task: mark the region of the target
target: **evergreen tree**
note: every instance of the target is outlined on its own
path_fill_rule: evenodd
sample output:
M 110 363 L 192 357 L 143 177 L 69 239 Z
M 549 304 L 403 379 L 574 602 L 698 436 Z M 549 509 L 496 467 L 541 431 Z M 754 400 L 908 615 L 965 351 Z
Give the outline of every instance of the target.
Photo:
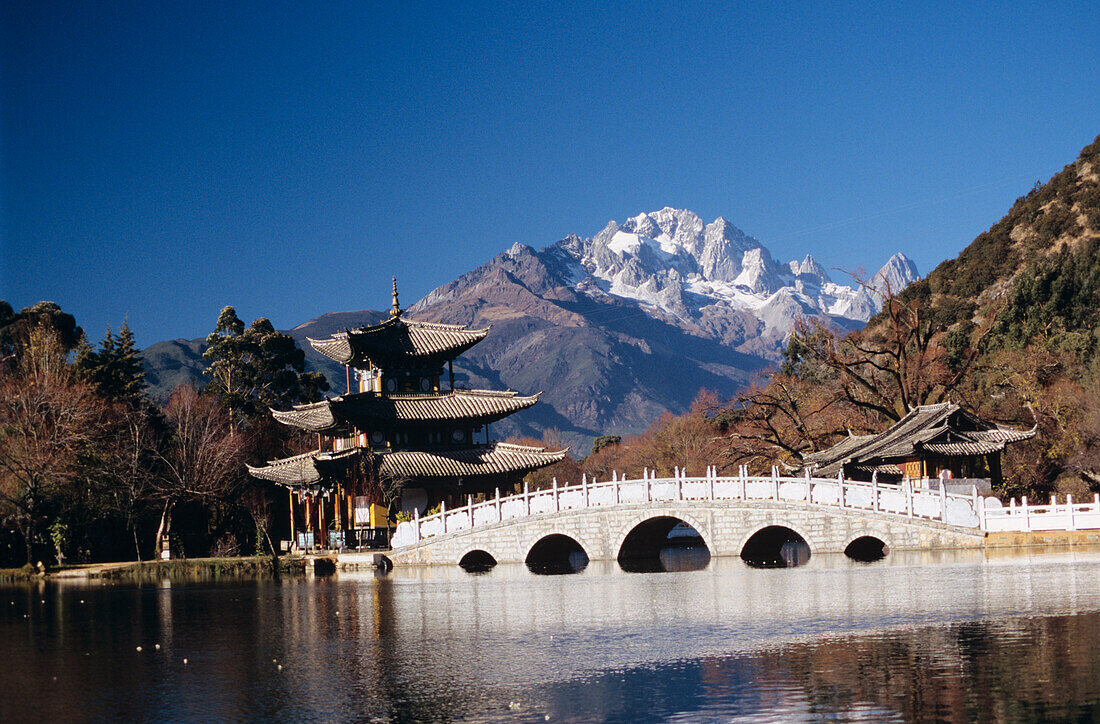
M 143 359 L 134 342 L 133 332 L 125 322 L 116 337 L 109 328 L 97 351 L 84 340 L 77 349 L 75 368 L 78 379 L 91 385 L 106 398 L 137 404 L 143 399 L 146 386 Z
M 329 385 L 321 373 L 305 372 L 305 356 L 293 338 L 276 330 L 267 318 L 256 319 L 246 328 L 230 305 L 220 312 L 215 329 L 207 338 L 203 357 L 209 365 L 204 371 L 211 378 L 205 389 L 220 396 L 225 404 L 240 418 L 253 419 L 268 415 L 268 407 L 285 408 L 296 403 L 318 400 Z

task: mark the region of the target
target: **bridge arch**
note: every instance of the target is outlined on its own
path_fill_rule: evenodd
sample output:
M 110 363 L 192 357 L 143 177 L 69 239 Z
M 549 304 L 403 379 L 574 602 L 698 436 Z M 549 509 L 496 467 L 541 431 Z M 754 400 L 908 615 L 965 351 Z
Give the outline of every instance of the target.
M 485 572 L 496 566 L 498 562 L 498 557 L 494 555 L 483 546 L 477 546 L 469 549 L 459 557 L 458 565 L 468 572 L 473 573 L 478 573 Z
M 847 557 L 857 561 L 866 562 L 872 562 L 886 557 L 890 550 L 890 544 L 887 536 L 877 532 L 872 531 L 853 536 L 844 545 L 844 552 Z
M 761 523 L 751 528 L 743 535 L 738 544 L 736 550 L 731 551 L 732 555 L 740 556 L 749 540 L 758 533 L 768 528 L 785 528 L 790 530 L 797 534 L 809 546 L 811 554 L 816 554 L 819 550 L 819 545 L 799 525 L 783 520 Z
M 771 521 L 754 526 L 742 539 L 735 553 L 752 567 L 781 567 L 804 564 L 819 547 L 799 526 L 783 521 Z M 790 533 L 806 546 L 802 550 L 806 558 L 802 560 L 797 548 L 787 550 L 789 544 L 797 544 L 797 541 L 790 540 Z
M 592 560 L 595 549 L 574 531 L 567 532 L 555 529 L 550 532 L 543 532 L 535 537 L 526 547 L 523 561 L 531 571 L 545 573 L 562 573 L 579 572 Z M 580 566 L 573 565 L 575 561 L 570 555 L 576 552 L 584 556 Z
M 618 557 L 628 536 L 637 528 L 648 521 L 660 518 L 667 518 L 676 519 L 689 525 L 697 532 L 712 555 L 717 553 L 713 547 L 710 534 L 706 526 L 698 517 L 687 511 L 679 510 L 664 510 L 639 513 L 631 517 L 625 525 L 620 526 L 613 539 L 608 552 L 613 559 Z

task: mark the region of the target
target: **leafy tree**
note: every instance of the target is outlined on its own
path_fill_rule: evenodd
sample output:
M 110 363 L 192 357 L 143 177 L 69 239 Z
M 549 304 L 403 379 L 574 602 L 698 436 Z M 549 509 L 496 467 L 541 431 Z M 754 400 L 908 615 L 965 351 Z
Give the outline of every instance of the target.
M 63 350 L 67 352 L 73 350 L 83 340 L 84 332 L 76 323 L 73 315 L 65 313 L 55 302 L 41 301 L 16 313 L 6 301 L 0 301 L 0 359 L 19 355 L 22 348 L 29 343 L 32 332 L 43 327 L 52 330 Z
M 276 330 L 267 318 L 256 319 L 246 328 L 231 305 L 221 311 L 214 331 L 207 337 L 204 358 L 209 365 L 204 372 L 212 378 L 204 390 L 217 394 L 231 411 L 240 418 L 253 419 L 267 415 L 267 407 L 284 408 L 299 402 L 317 401 L 329 385 L 321 373 L 305 372 L 305 356 L 293 338 Z
M 590 454 L 595 454 L 605 447 L 612 445 L 616 445 L 621 443 L 622 437 L 618 435 L 606 435 L 595 438 Z

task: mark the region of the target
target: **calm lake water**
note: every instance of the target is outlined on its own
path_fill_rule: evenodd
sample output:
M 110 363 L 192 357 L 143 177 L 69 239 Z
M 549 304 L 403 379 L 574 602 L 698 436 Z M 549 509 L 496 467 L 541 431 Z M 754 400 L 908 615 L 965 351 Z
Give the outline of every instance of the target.
M 1025 554 L 952 553 L 890 556 L 874 564 L 858 564 L 840 556 L 814 556 L 806 566 L 787 569 L 752 569 L 738 559 L 712 559 L 702 571 L 627 574 L 613 564 L 593 562 L 578 575 L 535 575 L 522 566 L 500 566 L 476 576 L 457 568 L 401 569 L 386 575 L 344 573 L 327 578 L 217 583 L 8 586 L 0 589 L 0 722 L 77 720 L 488 721 L 1094 721 L 1100 719 L 1100 552 Z

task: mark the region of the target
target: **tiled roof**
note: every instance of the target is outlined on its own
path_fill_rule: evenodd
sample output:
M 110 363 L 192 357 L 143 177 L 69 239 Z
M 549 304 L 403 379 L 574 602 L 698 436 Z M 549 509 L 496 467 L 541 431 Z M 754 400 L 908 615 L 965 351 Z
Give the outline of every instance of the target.
M 445 423 L 459 421 L 480 424 L 494 422 L 535 404 L 540 395 L 522 396 L 510 391 L 468 390 L 456 390 L 436 393 L 396 394 L 362 393 L 338 397 L 320 402 L 296 406 L 288 411 L 272 411 L 274 417 L 282 423 L 314 432 L 332 432 L 354 427 L 360 430 L 411 423 Z
M 850 434 L 833 447 L 806 455 L 803 460 L 807 464 L 814 464 L 820 467 L 828 464 L 833 461 L 848 457 L 850 453 L 874 439 L 875 435 L 860 436 Z
M 346 471 L 350 463 L 357 459 L 359 454 L 358 448 L 337 452 L 326 452 L 314 451 L 279 460 L 268 461 L 268 465 L 259 467 L 247 466 L 250 474 L 254 477 L 281 484 L 293 488 L 307 488 L 320 486 L 333 477 Z
M 501 443 L 493 443 L 485 446 L 456 450 L 416 451 L 399 451 L 380 454 L 379 472 L 383 478 L 468 477 L 496 474 L 526 472 L 558 462 L 565 457 L 567 450 L 549 452 L 544 448 Z
M 359 368 L 372 364 L 383 369 L 404 368 L 441 362 L 457 356 L 483 339 L 489 329 L 471 330 L 462 326 L 410 321 L 398 316 L 378 325 L 337 333 L 326 339 L 307 339 L 314 349 L 340 363 Z
M 813 465 L 816 473 L 825 476 L 834 475 L 849 463 L 860 469 L 886 471 L 887 461 L 917 456 L 923 453 L 949 456 L 988 454 L 1002 450 L 1006 444 L 1034 437 L 1036 429 L 1022 431 L 999 427 L 985 421 L 956 404 L 950 402 L 917 407 L 887 430 L 877 435 L 865 436 L 850 436 L 830 449 L 809 455 L 805 459 L 806 465 Z
M 567 450 L 550 452 L 544 448 L 501 443 L 493 443 L 471 448 L 448 450 L 387 452 L 374 455 L 381 478 L 416 480 L 424 478 L 464 478 L 511 473 L 523 473 L 558 462 L 566 456 Z M 292 488 L 312 488 L 324 486 L 335 477 L 346 471 L 348 467 L 362 452 L 360 448 L 337 452 L 323 452 L 315 451 L 280 460 L 269 461 L 268 465 L 259 467 L 247 466 L 251 475 Z

